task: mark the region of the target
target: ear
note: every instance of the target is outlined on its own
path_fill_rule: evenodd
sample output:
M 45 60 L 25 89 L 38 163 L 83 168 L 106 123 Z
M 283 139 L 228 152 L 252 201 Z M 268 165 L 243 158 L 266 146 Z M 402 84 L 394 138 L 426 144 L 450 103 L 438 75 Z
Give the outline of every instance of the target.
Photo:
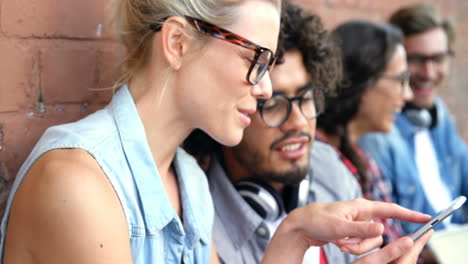
M 163 54 L 165 59 L 173 70 L 177 70 L 181 67 L 184 54 L 186 54 L 190 40 L 189 34 L 187 34 L 188 27 L 190 26 L 186 20 L 182 17 L 174 16 L 167 19 L 163 25 L 161 29 L 162 48 Z

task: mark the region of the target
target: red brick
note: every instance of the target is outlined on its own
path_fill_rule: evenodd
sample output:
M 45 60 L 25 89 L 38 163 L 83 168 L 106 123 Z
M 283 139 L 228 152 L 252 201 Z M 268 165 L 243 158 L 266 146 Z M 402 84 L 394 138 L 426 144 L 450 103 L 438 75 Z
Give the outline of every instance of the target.
M 3 161 L 0 161 L 0 191 L 3 191 L 3 188 L 2 183 L 5 182 L 1 179 L 3 179 L 7 180 L 10 179 L 6 165 Z
M 105 25 L 109 16 L 105 17 L 108 10 L 105 6 L 112 0 L 9 0 L 3 2 L 1 19 L 1 23 L 4 31 L 9 35 L 18 35 L 24 37 L 57 37 L 80 38 L 97 38 L 96 34 L 98 25 Z
M 3 129 L 4 133 L 3 151 L 0 154 L 0 160 L 5 162 L 7 174 L 11 176 L 15 175 L 20 166 L 31 150 L 34 144 L 45 129 L 41 124 L 35 120 L 31 120 L 25 116 L 27 114 L 0 114 L 0 118 L 4 125 Z
M 347 21 L 357 19 L 362 19 L 365 15 L 367 20 L 378 21 L 382 19 L 377 13 L 370 15 L 365 10 L 357 9 L 336 8 L 324 7 L 313 7 L 309 9 L 314 13 L 320 15 L 325 26 L 330 30 L 338 25 Z
M 0 123 L 0 152 L 2 152 L 3 148 L 4 135 L 3 130 L 3 124 Z
M 0 151 L 0 160 L 6 164 L 8 175 L 12 176 L 16 175 L 17 171 L 31 151 L 33 147 L 46 129 L 51 126 L 71 122 L 77 120 L 93 112 L 102 107 L 102 105 L 92 105 L 85 109 L 81 104 L 69 104 L 67 105 L 61 105 L 47 106 L 45 113 L 30 112 L 20 113 L 0 113 L 0 119 L 3 126 L 3 138 L 2 151 Z M 62 109 L 59 111 L 56 109 Z
M 117 78 L 116 68 L 120 60 L 121 46 L 111 41 L 101 41 L 96 34 L 99 24 L 103 25 L 102 39 L 114 37 L 112 26 L 106 26 L 105 5 L 113 0 L 0 0 L 0 122 L 3 126 L 3 140 L 0 139 L 0 169 L 0 173 L 12 177 L 28 154 L 39 137 L 48 126 L 75 120 L 90 113 L 110 100 L 110 93 L 92 91 L 88 88 L 105 88 L 111 86 Z M 462 55 L 468 53 L 468 21 L 465 14 L 468 14 L 468 0 L 426 0 L 426 2 L 436 3 L 459 24 L 459 37 L 455 48 L 457 56 L 453 64 L 453 76 L 447 88 L 441 92 L 457 120 L 461 135 L 468 140 L 468 115 L 465 110 L 467 96 L 468 76 L 464 71 L 468 66 L 468 58 Z M 385 21 L 392 12 L 401 6 L 416 2 L 420 0 L 395 0 L 389 1 L 367 0 L 292 0 L 295 2 L 320 14 L 328 28 L 351 19 L 369 19 L 373 21 Z M 39 87 L 44 92 L 45 112 L 40 114 L 36 103 Z
M 0 112 L 16 111 L 21 107 L 31 102 L 30 94 L 32 89 L 37 88 L 38 85 L 36 76 L 38 74 L 36 65 L 37 61 L 37 50 L 31 47 L 27 44 L 23 44 L 17 41 L 0 41 Z
M 330 0 L 329 3 L 331 6 L 336 7 L 359 7 L 360 5 L 364 5 L 361 2 L 365 1 L 363 0 Z
M 79 102 L 84 100 L 88 100 L 93 93 L 89 90 L 95 87 L 97 56 L 97 51 L 88 47 L 70 47 L 64 44 L 60 47 L 49 47 L 41 51 L 41 62 L 42 70 L 41 74 L 43 99 L 46 104 L 62 102 Z
M 3 0 L 0 0 L 0 34 L 4 33 L 3 32 L 1 20 L 2 16 L 2 12 Z
M 468 36 L 468 21 L 466 20 L 457 24 L 457 35 L 460 36 Z M 462 37 L 457 38 L 460 40 L 461 38 Z
M 119 68 L 123 58 L 124 52 L 123 46 L 115 44 L 116 45 L 107 45 L 104 47 L 100 48 L 98 59 L 98 76 L 97 89 L 100 90 L 96 92 L 99 96 L 99 102 L 108 102 L 110 99 L 113 93 L 110 88 L 114 86 L 120 75 Z
M 301 6 L 323 6 L 327 4 L 327 0 L 292 0 L 291 2 Z

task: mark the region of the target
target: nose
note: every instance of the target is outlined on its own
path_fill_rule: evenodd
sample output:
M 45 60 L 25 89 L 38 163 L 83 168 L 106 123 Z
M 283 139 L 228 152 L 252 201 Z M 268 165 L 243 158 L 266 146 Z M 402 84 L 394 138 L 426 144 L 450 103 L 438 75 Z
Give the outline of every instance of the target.
M 253 96 L 257 99 L 269 99 L 272 95 L 272 85 L 269 72 L 267 71 L 265 74 L 257 84 L 253 85 L 252 90 L 252 96 Z
M 406 85 L 404 85 L 403 90 L 402 97 L 405 102 L 410 101 L 414 98 L 414 94 L 412 90 L 410 85 L 408 84 Z
M 435 79 L 437 75 L 437 67 L 434 62 L 429 60 L 430 61 L 427 61 L 423 64 L 421 66 L 420 73 L 425 79 L 430 80 Z
M 302 112 L 297 102 L 293 102 L 291 106 L 291 112 L 287 120 L 279 128 L 285 132 L 290 131 L 298 131 L 303 130 L 307 127 L 308 123 L 308 121 L 302 113 Z

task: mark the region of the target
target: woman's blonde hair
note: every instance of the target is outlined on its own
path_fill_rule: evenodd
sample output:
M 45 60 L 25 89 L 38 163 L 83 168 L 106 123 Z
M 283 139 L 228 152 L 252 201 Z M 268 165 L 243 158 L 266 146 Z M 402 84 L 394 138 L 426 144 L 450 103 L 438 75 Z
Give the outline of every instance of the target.
M 117 31 L 120 38 L 127 50 L 127 54 L 123 61 L 121 66 L 122 74 L 116 86 L 129 82 L 135 73 L 139 71 L 145 64 L 151 53 L 151 42 L 154 32 L 149 25 L 163 24 L 165 18 L 173 16 L 192 16 L 219 26 L 225 26 L 233 23 L 236 20 L 235 7 L 249 0 L 118 0 L 115 19 L 116 19 Z M 281 0 L 267 0 L 274 4 L 279 11 L 281 7 Z

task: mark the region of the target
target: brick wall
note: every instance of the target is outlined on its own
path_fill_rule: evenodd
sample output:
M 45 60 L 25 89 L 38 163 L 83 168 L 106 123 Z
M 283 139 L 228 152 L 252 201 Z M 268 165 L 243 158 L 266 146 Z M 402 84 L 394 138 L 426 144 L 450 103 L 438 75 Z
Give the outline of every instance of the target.
M 113 37 L 112 28 L 108 23 L 109 0 L 0 0 L 0 176 L 8 179 L 13 177 L 36 141 L 48 126 L 71 121 L 86 115 L 103 106 L 110 98 L 110 91 L 95 91 L 96 88 L 110 87 L 115 77 L 115 71 L 122 48 Z M 464 47 L 468 47 L 468 38 L 462 38 L 468 34 L 468 19 L 462 15 L 468 13 L 468 2 L 464 0 L 433 0 L 459 23 L 460 33 L 456 48 L 457 57 L 454 63 L 454 76 L 450 81 L 450 87 L 443 91 L 443 96 L 453 110 L 463 136 L 468 139 L 468 121 L 464 112 L 464 100 L 468 94 L 463 88 L 468 85 L 468 75 L 463 72 L 468 66 L 468 60 L 463 57 Z M 299 4 L 320 14 L 327 26 L 332 27 L 338 23 L 354 18 L 364 18 L 376 21 L 384 21 L 390 13 L 401 5 L 416 1 L 354 0 L 294 0 Z
M 122 49 L 113 36 L 107 13 L 109 13 L 108 0 L 0 0 L 0 176 L 12 178 L 36 141 L 48 126 L 75 120 L 90 113 L 105 104 L 110 98 L 110 91 L 95 91 L 96 88 L 111 87 L 118 60 L 116 54 L 120 54 Z
M 466 100 L 468 97 L 468 74 L 465 73 L 468 68 L 468 56 L 464 55 L 468 53 L 468 16 L 468 1 L 464 0 L 357 0 L 291 0 L 294 2 L 320 15 L 327 27 L 331 29 L 338 24 L 351 19 L 367 19 L 378 22 L 385 22 L 392 13 L 401 6 L 419 2 L 425 2 L 432 3 L 441 8 L 444 14 L 448 15 L 455 24 L 457 28 L 457 38 L 455 48 L 455 52 L 456 56 L 452 63 L 452 72 L 446 88 L 439 93 L 452 111 L 461 135 L 466 140 L 468 140 L 468 113 L 466 113 Z

